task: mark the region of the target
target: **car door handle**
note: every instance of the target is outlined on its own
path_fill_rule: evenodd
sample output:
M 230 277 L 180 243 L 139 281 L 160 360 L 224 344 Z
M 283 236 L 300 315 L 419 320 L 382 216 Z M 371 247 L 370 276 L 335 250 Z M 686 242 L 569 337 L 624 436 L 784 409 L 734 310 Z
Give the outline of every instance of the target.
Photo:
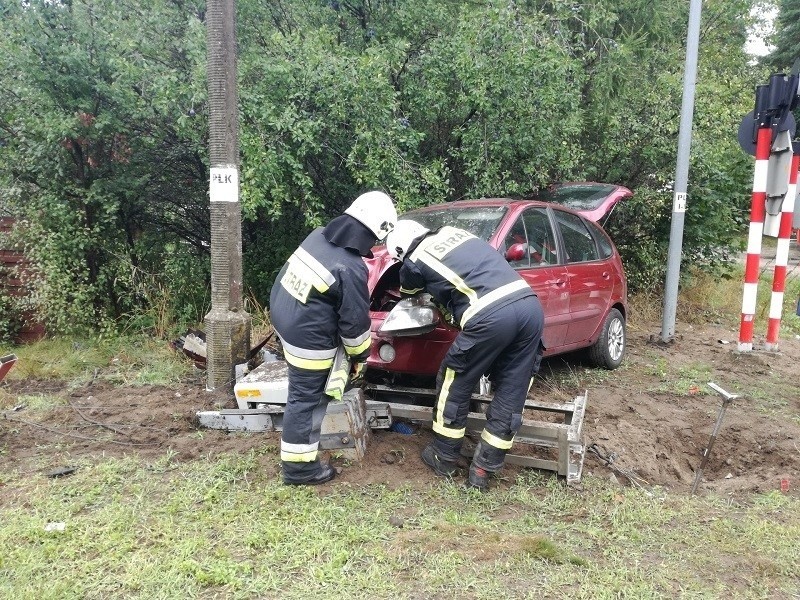
M 563 287 L 566 285 L 567 281 L 565 279 L 561 279 L 561 278 L 554 281 L 555 285 L 559 287 Z
M 610 273 L 606 271 L 602 273 L 602 278 L 606 280 L 610 279 Z

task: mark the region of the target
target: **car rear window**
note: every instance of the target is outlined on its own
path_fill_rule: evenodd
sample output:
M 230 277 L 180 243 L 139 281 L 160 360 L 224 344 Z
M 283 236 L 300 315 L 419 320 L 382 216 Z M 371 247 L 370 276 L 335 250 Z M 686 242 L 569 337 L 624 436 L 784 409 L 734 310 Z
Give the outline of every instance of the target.
M 482 207 L 447 207 L 435 210 L 425 211 L 412 211 L 401 216 L 402 219 L 413 219 L 432 231 L 445 226 L 452 226 L 466 230 L 480 238 L 488 241 L 497 228 L 507 210 L 505 206 L 484 206 Z
M 554 186 L 537 194 L 537 199 L 548 202 L 559 204 L 578 211 L 588 211 L 598 208 L 602 203 L 615 189 L 615 185 L 603 184 L 595 184 L 591 185 L 564 185 Z

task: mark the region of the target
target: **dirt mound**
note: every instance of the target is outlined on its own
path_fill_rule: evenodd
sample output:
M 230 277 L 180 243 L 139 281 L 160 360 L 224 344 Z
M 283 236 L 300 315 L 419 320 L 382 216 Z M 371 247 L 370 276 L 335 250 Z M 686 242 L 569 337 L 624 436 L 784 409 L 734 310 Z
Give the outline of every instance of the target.
M 622 470 L 631 470 L 649 483 L 681 491 L 690 489 L 722 407 L 722 397 L 707 385 L 711 380 L 728 392 L 740 395 L 724 411 L 719 432 L 704 470 L 700 489 L 726 493 L 780 489 L 782 479 L 797 482 L 800 465 L 800 398 L 794 374 L 800 355 L 800 340 L 782 340 L 779 352 L 738 353 L 736 349 L 738 333 L 721 327 L 710 326 L 702 328 L 688 327 L 669 346 L 654 342 L 648 331 L 630 331 L 630 348 L 626 367 L 589 392 L 586 427 L 587 445 L 594 443 L 616 456 L 612 466 Z M 591 466 L 604 464 L 590 455 L 586 463 Z
M 629 352 L 623 367 L 611 373 L 582 367 L 577 356 L 546 360 L 541 375 L 530 392 L 534 400 L 560 402 L 587 391 L 588 400 L 584 428 L 587 451 L 584 473 L 616 478 L 623 485 L 659 486 L 681 493 L 690 489 L 722 404 L 721 397 L 706 386 L 710 380 L 740 397 L 727 407 L 699 492 L 735 493 L 779 489 L 782 479 L 791 482 L 790 494 L 800 489 L 800 396 L 796 382 L 796 369 L 800 361 L 800 340 L 782 340 L 779 352 L 736 353 L 736 332 L 718 326 L 682 328 L 675 342 L 665 346 L 650 339 L 660 329 L 655 325 L 629 329 Z M 150 463 L 159 460 L 186 461 L 222 453 L 256 453 L 267 475 L 278 475 L 279 434 L 228 433 L 197 428 L 196 411 L 235 406 L 231 398 L 206 392 L 202 375 L 195 380 L 173 387 L 125 387 L 99 383 L 77 390 L 67 390 L 61 383 L 49 381 L 5 382 L 0 386 L 0 469 L 47 475 L 55 469 L 109 456 L 137 455 Z M 347 484 L 428 485 L 433 478 L 418 455 L 430 438 L 430 430 L 416 425 L 411 435 L 385 431 L 373 434 L 365 461 L 357 465 L 333 456 L 334 463 L 344 469 L 337 481 Z M 20 406 L 24 400 L 44 395 L 60 399 L 57 408 L 46 411 Z M 507 465 L 500 482 L 513 481 L 520 468 Z

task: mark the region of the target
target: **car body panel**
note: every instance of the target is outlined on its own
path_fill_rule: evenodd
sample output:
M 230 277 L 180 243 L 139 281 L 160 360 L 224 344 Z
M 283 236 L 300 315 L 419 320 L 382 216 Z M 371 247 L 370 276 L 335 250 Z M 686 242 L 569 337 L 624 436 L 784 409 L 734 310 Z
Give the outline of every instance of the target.
M 634 194 L 631 190 L 623 186 L 594 182 L 566 182 L 552 185 L 537 194 L 537 199 L 547 202 L 562 205 L 574 210 L 591 221 L 601 223 L 611 212 L 618 202 Z
M 556 348 L 565 344 L 567 332 L 571 318 L 569 312 L 568 276 L 565 269 L 540 268 L 529 269 L 517 269 L 520 275 L 531 287 L 537 293 L 545 315 L 545 329 L 543 335 L 543 342 L 547 348 Z
M 590 340 L 597 329 L 598 324 L 609 307 L 613 289 L 607 285 L 610 277 L 609 269 L 598 269 L 597 263 L 582 263 L 569 265 L 567 269 L 569 282 L 569 310 L 570 320 L 566 335 L 566 343 L 573 344 Z

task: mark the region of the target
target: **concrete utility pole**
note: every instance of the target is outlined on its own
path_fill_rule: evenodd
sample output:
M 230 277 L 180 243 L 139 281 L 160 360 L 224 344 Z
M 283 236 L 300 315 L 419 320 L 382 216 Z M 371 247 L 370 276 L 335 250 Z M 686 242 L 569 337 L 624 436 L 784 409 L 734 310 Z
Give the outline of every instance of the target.
M 687 203 L 687 188 L 697 68 L 702 0 L 691 0 L 689 17 L 682 103 L 673 202 L 672 216 L 664 299 L 661 338 L 664 343 L 674 339 L 677 307 L 677 300 L 685 214 Z
M 246 362 L 250 344 L 251 316 L 243 310 L 242 295 L 242 246 L 238 164 L 239 160 L 237 74 L 235 23 L 235 0 L 207 0 L 207 61 L 210 116 L 210 206 L 211 228 L 211 310 L 205 317 L 207 344 L 207 389 L 212 390 L 219 388 L 230 390 L 235 382 L 235 365 Z

